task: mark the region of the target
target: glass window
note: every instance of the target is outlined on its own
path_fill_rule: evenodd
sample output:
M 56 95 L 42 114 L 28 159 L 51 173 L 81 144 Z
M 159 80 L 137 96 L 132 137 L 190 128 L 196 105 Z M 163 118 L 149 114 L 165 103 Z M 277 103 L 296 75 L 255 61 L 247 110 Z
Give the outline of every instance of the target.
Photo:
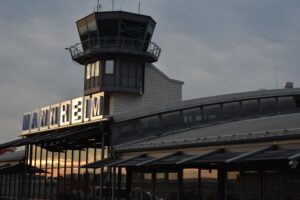
M 133 136 L 138 134 L 138 128 L 137 126 L 138 122 L 137 120 L 133 120 L 133 121 L 126 122 L 119 125 L 119 138 L 121 139 L 127 137 Z
M 240 116 L 241 111 L 240 108 L 240 103 L 238 102 L 233 102 L 229 103 L 224 103 L 223 106 L 223 117 L 227 118 L 231 118 L 235 117 Z
M 108 37 L 117 36 L 119 31 L 118 29 L 119 27 L 119 23 L 118 19 L 107 19 L 103 20 L 98 20 L 98 28 L 100 36 L 101 37 Z
M 100 72 L 99 74 L 100 68 L 100 61 L 97 61 L 94 66 L 95 66 L 94 73 L 95 78 L 96 77 L 99 76 Z
M 167 184 L 166 174 L 164 173 L 156 173 L 155 178 L 154 190 L 154 194 L 156 199 L 165 199 L 163 200 L 167 199 L 168 194 L 167 191 L 168 191 Z
M 296 104 L 293 97 L 280 97 L 281 98 L 278 98 L 279 109 L 281 112 L 288 111 L 286 112 L 294 110 L 296 108 Z
M 258 100 L 246 100 L 248 101 L 243 101 L 242 104 L 243 115 L 247 116 L 251 115 L 254 115 L 259 113 L 259 109 Z
M 105 63 L 105 74 L 114 74 L 114 61 L 112 60 L 106 60 Z
M 204 116 L 205 120 L 210 121 L 212 121 L 217 120 L 221 118 L 221 109 L 220 105 L 212 105 L 208 106 L 204 106 L 203 110 L 204 114 Z
M 90 79 L 91 77 L 91 70 L 92 64 L 88 64 L 86 67 L 86 79 Z
M 217 189 L 218 181 L 217 170 L 201 170 L 201 199 L 204 200 L 217 200 L 217 199 L 218 187 Z
M 281 194 L 281 182 L 280 173 L 277 171 L 268 171 L 264 172 L 264 180 L 263 184 L 264 190 L 264 199 L 271 200 L 280 200 Z
M 240 173 L 236 171 L 232 171 L 227 173 L 227 177 L 226 190 L 227 200 L 239 200 L 240 198 Z
M 276 99 L 274 98 L 268 98 L 264 99 L 261 99 L 260 102 L 260 111 L 263 113 L 276 113 L 277 110 L 276 109 L 277 105 L 276 107 Z
M 247 171 L 243 173 L 243 183 L 243 196 L 245 200 L 252 200 L 259 199 L 260 184 L 259 173 L 256 171 Z
M 172 200 L 177 200 L 178 198 L 179 185 L 178 184 L 178 173 L 168 173 L 168 181 L 169 185 L 168 183 L 169 199 Z
M 202 121 L 201 109 L 199 108 L 194 108 L 186 110 L 183 111 L 184 123 L 187 124 L 194 124 L 198 123 Z
M 79 26 L 78 27 L 79 34 L 80 36 L 80 40 L 83 42 L 87 40 L 88 38 L 88 30 L 86 25 L 85 22 L 81 22 Z
M 300 199 L 300 189 L 299 191 L 300 185 L 300 171 L 292 171 L 287 173 L 286 183 L 287 193 L 287 200 L 296 200 Z
M 137 69 L 136 62 L 132 61 L 130 61 L 129 64 L 129 71 L 128 75 L 129 85 L 130 88 L 136 88 L 137 83 L 136 79 L 137 81 Z
M 160 123 L 159 116 L 155 116 L 146 118 L 140 120 L 142 127 L 142 129 L 143 133 L 159 131 L 160 127 Z
M 87 24 L 89 36 L 91 39 L 91 37 L 94 38 L 98 36 L 97 29 L 97 25 L 95 20 L 93 21 L 92 21 Z
M 152 192 L 152 173 L 144 173 L 143 191 L 143 200 L 151 200 L 153 195 Z
M 170 130 L 178 127 L 182 125 L 181 117 L 181 113 L 178 111 L 174 112 L 168 113 L 162 115 L 162 119 L 164 130 Z
M 143 40 L 145 35 L 146 29 L 146 23 L 143 23 L 130 20 L 122 20 L 121 25 L 121 36 L 123 37 L 139 39 Z
M 184 169 L 183 172 L 183 199 L 195 200 L 199 199 L 198 195 L 199 181 L 199 170 L 197 169 Z
M 142 183 L 142 175 L 143 174 L 134 172 L 133 174 L 132 172 L 132 182 L 131 180 L 132 188 L 132 199 L 135 200 L 139 200 L 141 199 Z

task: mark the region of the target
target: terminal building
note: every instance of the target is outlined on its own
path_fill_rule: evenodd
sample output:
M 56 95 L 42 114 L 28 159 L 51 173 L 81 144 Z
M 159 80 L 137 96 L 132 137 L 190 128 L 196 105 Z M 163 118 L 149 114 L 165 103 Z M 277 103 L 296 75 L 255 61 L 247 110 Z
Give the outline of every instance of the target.
M 0 199 L 87 200 L 226 200 L 300 200 L 300 169 L 298 163 L 300 156 L 300 89 L 290 87 L 282 89 L 251 91 L 182 101 L 182 82 L 170 78 L 153 65 L 160 58 L 161 48 L 151 40 L 156 23 L 150 16 L 119 11 L 109 12 L 95 12 L 81 19 L 76 22 L 81 42 L 68 48 L 73 60 L 84 67 L 84 90 L 83 96 L 37 109 L 24 114 L 22 132 L 19 139 L 0 145 L 0 149 L 23 147 L 26 151 L 18 154 L 13 163 L 0 166 Z

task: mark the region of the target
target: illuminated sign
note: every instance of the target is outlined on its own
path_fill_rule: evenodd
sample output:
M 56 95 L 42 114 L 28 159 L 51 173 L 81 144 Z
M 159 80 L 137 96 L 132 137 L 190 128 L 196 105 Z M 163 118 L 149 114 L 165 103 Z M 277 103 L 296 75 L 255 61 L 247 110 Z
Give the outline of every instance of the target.
M 81 97 L 74 99 L 55 104 L 50 106 L 46 106 L 36 110 L 23 114 L 23 121 L 22 134 L 34 133 L 42 131 L 47 130 L 83 123 L 85 123 L 98 120 L 103 118 L 104 102 L 104 93 L 98 93 L 87 96 Z

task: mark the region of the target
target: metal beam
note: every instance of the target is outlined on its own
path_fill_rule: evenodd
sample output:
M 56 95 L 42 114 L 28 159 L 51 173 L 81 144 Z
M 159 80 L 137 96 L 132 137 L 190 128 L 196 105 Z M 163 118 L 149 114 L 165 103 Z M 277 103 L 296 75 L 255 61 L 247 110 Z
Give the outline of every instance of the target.
M 136 166 L 141 166 L 155 162 L 163 159 L 177 155 L 183 152 L 179 151 L 175 151 L 177 152 L 174 152 L 170 154 L 165 155 L 165 156 L 160 157 L 151 159 L 137 164 Z
M 248 157 L 256 155 L 264 152 L 269 150 L 277 148 L 277 145 L 273 145 L 265 147 L 264 147 L 260 149 L 254 150 L 240 155 L 232 158 L 225 161 L 225 163 L 231 163 L 239 161 Z
M 293 155 L 287 158 L 290 160 L 296 160 L 300 159 L 300 153 L 298 153 Z
M 111 167 L 116 165 L 121 164 L 125 162 L 127 162 L 135 159 L 138 158 L 146 156 L 146 154 L 142 153 L 144 154 L 141 154 L 137 156 L 127 159 L 123 160 L 121 160 L 111 163 L 105 166 L 107 167 Z
M 189 162 L 205 157 L 213 154 L 218 153 L 222 151 L 224 151 L 223 147 L 222 149 L 212 150 L 214 151 L 207 152 L 197 155 L 184 159 L 180 161 L 176 162 L 177 165 L 184 164 L 188 162 Z

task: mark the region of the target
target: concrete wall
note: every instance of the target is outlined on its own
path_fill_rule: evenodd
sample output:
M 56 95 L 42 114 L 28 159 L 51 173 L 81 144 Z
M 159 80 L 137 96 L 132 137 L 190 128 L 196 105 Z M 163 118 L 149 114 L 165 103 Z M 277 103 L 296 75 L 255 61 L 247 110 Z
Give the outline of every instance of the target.
M 171 79 L 168 77 L 153 65 L 151 64 L 146 64 L 145 69 L 145 77 L 144 94 L 140 95 L 121 93 L 112 93 L 110 97 L 110 115 L 120 114 L 132 111 L 147 109 L 147 108 L 161 106 L 165 104 L 169 104 L 176 103 L 182 101 L 182 88 L 183 82 Z

